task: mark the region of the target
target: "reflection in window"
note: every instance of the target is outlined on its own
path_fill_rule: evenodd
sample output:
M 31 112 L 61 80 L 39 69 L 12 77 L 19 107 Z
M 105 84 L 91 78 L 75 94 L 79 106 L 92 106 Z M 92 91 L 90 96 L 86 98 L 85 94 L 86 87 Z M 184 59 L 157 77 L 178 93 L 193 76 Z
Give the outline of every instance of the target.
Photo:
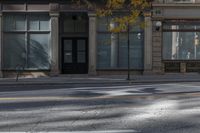
M 64 63 L 72 63 L 72 40 L 64 40 Z
M 127 69 L 128 63 L 128 53 L 127 55 L 128 49 L 128 34 L 127 32 L 117 33 L 110 33 L 108 29 L 109 22 L 110 23 L 109 18 L 101 18 L 99 19 L 98 20 L 98 25 L 97 30 L 98 28 L 97 41 L 97 68 L 102 69 L 119 69 L 119 68 L 123 69 Z M 131 29 L 129 34 L 130 38 L 130 65 L 132 69 L 143 69 L 143 46 L 144 48 L 143 39 L 143 33 L 140 27 L 138 26 L 131 26 L 130 29 Z
M 4 24 L 3 28 L 4 26 L 4 31 L 24 31 L 25 29 L 25 21 L 26 17 L 25 19 L 26 16 L 24 15 L 7 15 L 5 16 L 4 17 L 4 23 L 2 24 Z
M 182 20 L 180 21 L 183 21 L 178 24 L 177 22 L 173 21 L 175 23 L 166 23 L 163 28 L 164 28 L 163 31 L 163 59 L 168 60 L 195 60 L 200 59 L 200 48 L 199 44 L 200 34 L 199 30 L 200 26 L 199 23 L 194 21 L 194 23 L 189 22 Z
M 49 24 L 49 16 L 44 14 L 34 14 L 30 15 L 26 14 L 4 14 L 3 25 L 4 29 L 3 34 L 3 48 L 4 52 L 3 54 L 4 64 L 4 68 L 7 69 L 15 69 L 17 65 L 21 65 L 25 67 L 25 69 L 49 69 L 49 49 L 50 51 L 49 42 L 50 27 Z M 28 25 L 26 25 L 26 22 L 28 22 Z
M 99 68 L 110 68 L 111 52 L 110 39 L 110 35 L 109 33 L 107 34 L 98 34 L 97 39 L 97 63 L 98 63 L 97 66 Z
M 29 52 L 28 61 L 28 67 L 30 68 L 47 69 L 49 68 L 49 40 L 48 42 L 49 38 L 49 35 L 47 34 L 30 34 L 29 37 L 29 43 L 28 48 Z
M 26 60 L 25 42 L 25 34 L 4 34 L 4 39 L 3 43 L 7 45 L 5 45 L 3 46 L 4 52 L 3 51 L 4 57 L 3 55 L 4 63 L 4 67 L 7 68 L 14 68 L 17 66 L 15 65 L 21 64 L 19 65 L 24 64 L 25 64 Z
M 30 16 L 29 17 L 29 25 L 28 23 L 29 27 L 29 30 L 32 31 L 48 31 L 49 29 L 49 19 L 48 15 L 32 15 Z
M 86 53 L 86 40 L 80 40 L 82 39 L 78 40 L 77 41 L 77 62 L 80 63 L 85 63 L 86 61 L 86 57 L 85 59 L 86 55 L 85 57 Z
M 98 37 L 98 46 L 97 50 L 98 52 L 97 59 L 98 59 L 97 63 L 98 68 L 106 69 L 107 68 L 122 68 L 126 69 L 127 68 L 128 58 L 127 51 L 128 53 L 128 46 L 127 42 L 128 40 L 127 33 L 121 33 L 114 36 L 117 37 L 113 39 L 113 35 L 111 34 L 99 34 Z M 131 68 L 138 69 L 142 69 L 143 67 L 143 38 L 138 38 L 138 33 L 130 33 L 130 64 Z
M 200 32 L 164 32 L 163 35 L 163 57 L 164 59 L 177 60 L 193 60 L 200 59 L 200 51 L 199 40 Z

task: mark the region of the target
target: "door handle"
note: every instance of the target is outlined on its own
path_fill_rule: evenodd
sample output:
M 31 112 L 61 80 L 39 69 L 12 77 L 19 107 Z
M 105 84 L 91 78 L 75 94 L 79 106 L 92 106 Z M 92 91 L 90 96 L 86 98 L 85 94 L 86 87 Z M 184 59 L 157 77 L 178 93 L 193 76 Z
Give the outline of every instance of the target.
M 65 53 L 66 56 L 71 56 L 73 54 L 69 53 Z

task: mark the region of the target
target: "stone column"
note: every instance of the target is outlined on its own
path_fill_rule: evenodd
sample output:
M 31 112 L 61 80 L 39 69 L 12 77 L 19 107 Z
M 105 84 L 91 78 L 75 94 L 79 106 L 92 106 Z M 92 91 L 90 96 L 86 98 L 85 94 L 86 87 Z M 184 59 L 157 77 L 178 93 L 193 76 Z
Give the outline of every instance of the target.
M 172 55 L 171 53 L 171 59 L 178 59 L 178 54 L 179 56 L 178 52 L 178 49 L 177 49 L 179 45 L 178 39 L 179 33 L 177 32 L 172 32 L 172 44 L 171 51 Z M 175 30 L 177 29 L 177 26 L 172 26 L 172 29 Z
M 111 36 L 111 68 L 116 68 L 118 65 L 118 35 L 116 33 L 112 33 Z M 116 27 L 116 24 L 113 22 L 110 23 L 110 28 L 113 29 Z
M 88 71 L 89 69 L 88 74 L 91 75 L 96 75 L 96 46 L 97 48 L 96 44 L 97 46 L 96 35 L 96 14 L 94 13 L 90 13 L 88 14 L 89 18 L 89 67 Z
M 3 44 L 2 31 L 3 31 L 2 28 L 3 28 L 2 25 L 2 13 L 0 13 L 0 78 L 4 77 L 3 76 L 2 68 L 3 64 L 3 52 L 2 54 L 3 49 L 1 48 L 3 48 Z
M 143 74 L 148 74 L 152 73 L 152 25 L 151 14 L 146 13 L 145 16 L 145 22 L 146 24 L 144 32 L 144 70 Z
M 51 44 L 51 73 L 49 73 L 53 76 L 55 76 L 59 74 L 60 73 L 59 64 L 59 13 L 57 12 L 52 12 L 51 14 L 50 12 L 51 22 L 51 42 L 50 40 Z

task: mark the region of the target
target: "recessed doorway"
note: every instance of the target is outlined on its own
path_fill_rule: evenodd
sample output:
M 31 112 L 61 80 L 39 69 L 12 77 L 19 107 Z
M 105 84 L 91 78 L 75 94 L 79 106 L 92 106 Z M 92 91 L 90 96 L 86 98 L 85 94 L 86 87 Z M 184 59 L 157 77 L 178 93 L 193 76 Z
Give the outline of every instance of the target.
M 88 42 L 87 38 L 80 38 L 75 37 L 77 38 L 63 38 L 62 41 L 62 73 L 67 74 L 87 74 L 88 72 Z

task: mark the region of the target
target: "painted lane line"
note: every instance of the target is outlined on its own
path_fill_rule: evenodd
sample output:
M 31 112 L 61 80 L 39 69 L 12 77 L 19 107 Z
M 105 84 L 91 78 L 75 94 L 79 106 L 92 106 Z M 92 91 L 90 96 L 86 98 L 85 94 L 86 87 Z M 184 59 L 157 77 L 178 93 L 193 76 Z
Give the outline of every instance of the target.
M 63 132 L 36 132 L 39 133 L 140 133 L 138 131 L 132 130 L 107 130 L 103 131 L 77 131 Z M 14 132 L 17 133 L 33 133 L 31 132 Z M 0 132 L 1 133 L 9 133 L 7 132 Z

